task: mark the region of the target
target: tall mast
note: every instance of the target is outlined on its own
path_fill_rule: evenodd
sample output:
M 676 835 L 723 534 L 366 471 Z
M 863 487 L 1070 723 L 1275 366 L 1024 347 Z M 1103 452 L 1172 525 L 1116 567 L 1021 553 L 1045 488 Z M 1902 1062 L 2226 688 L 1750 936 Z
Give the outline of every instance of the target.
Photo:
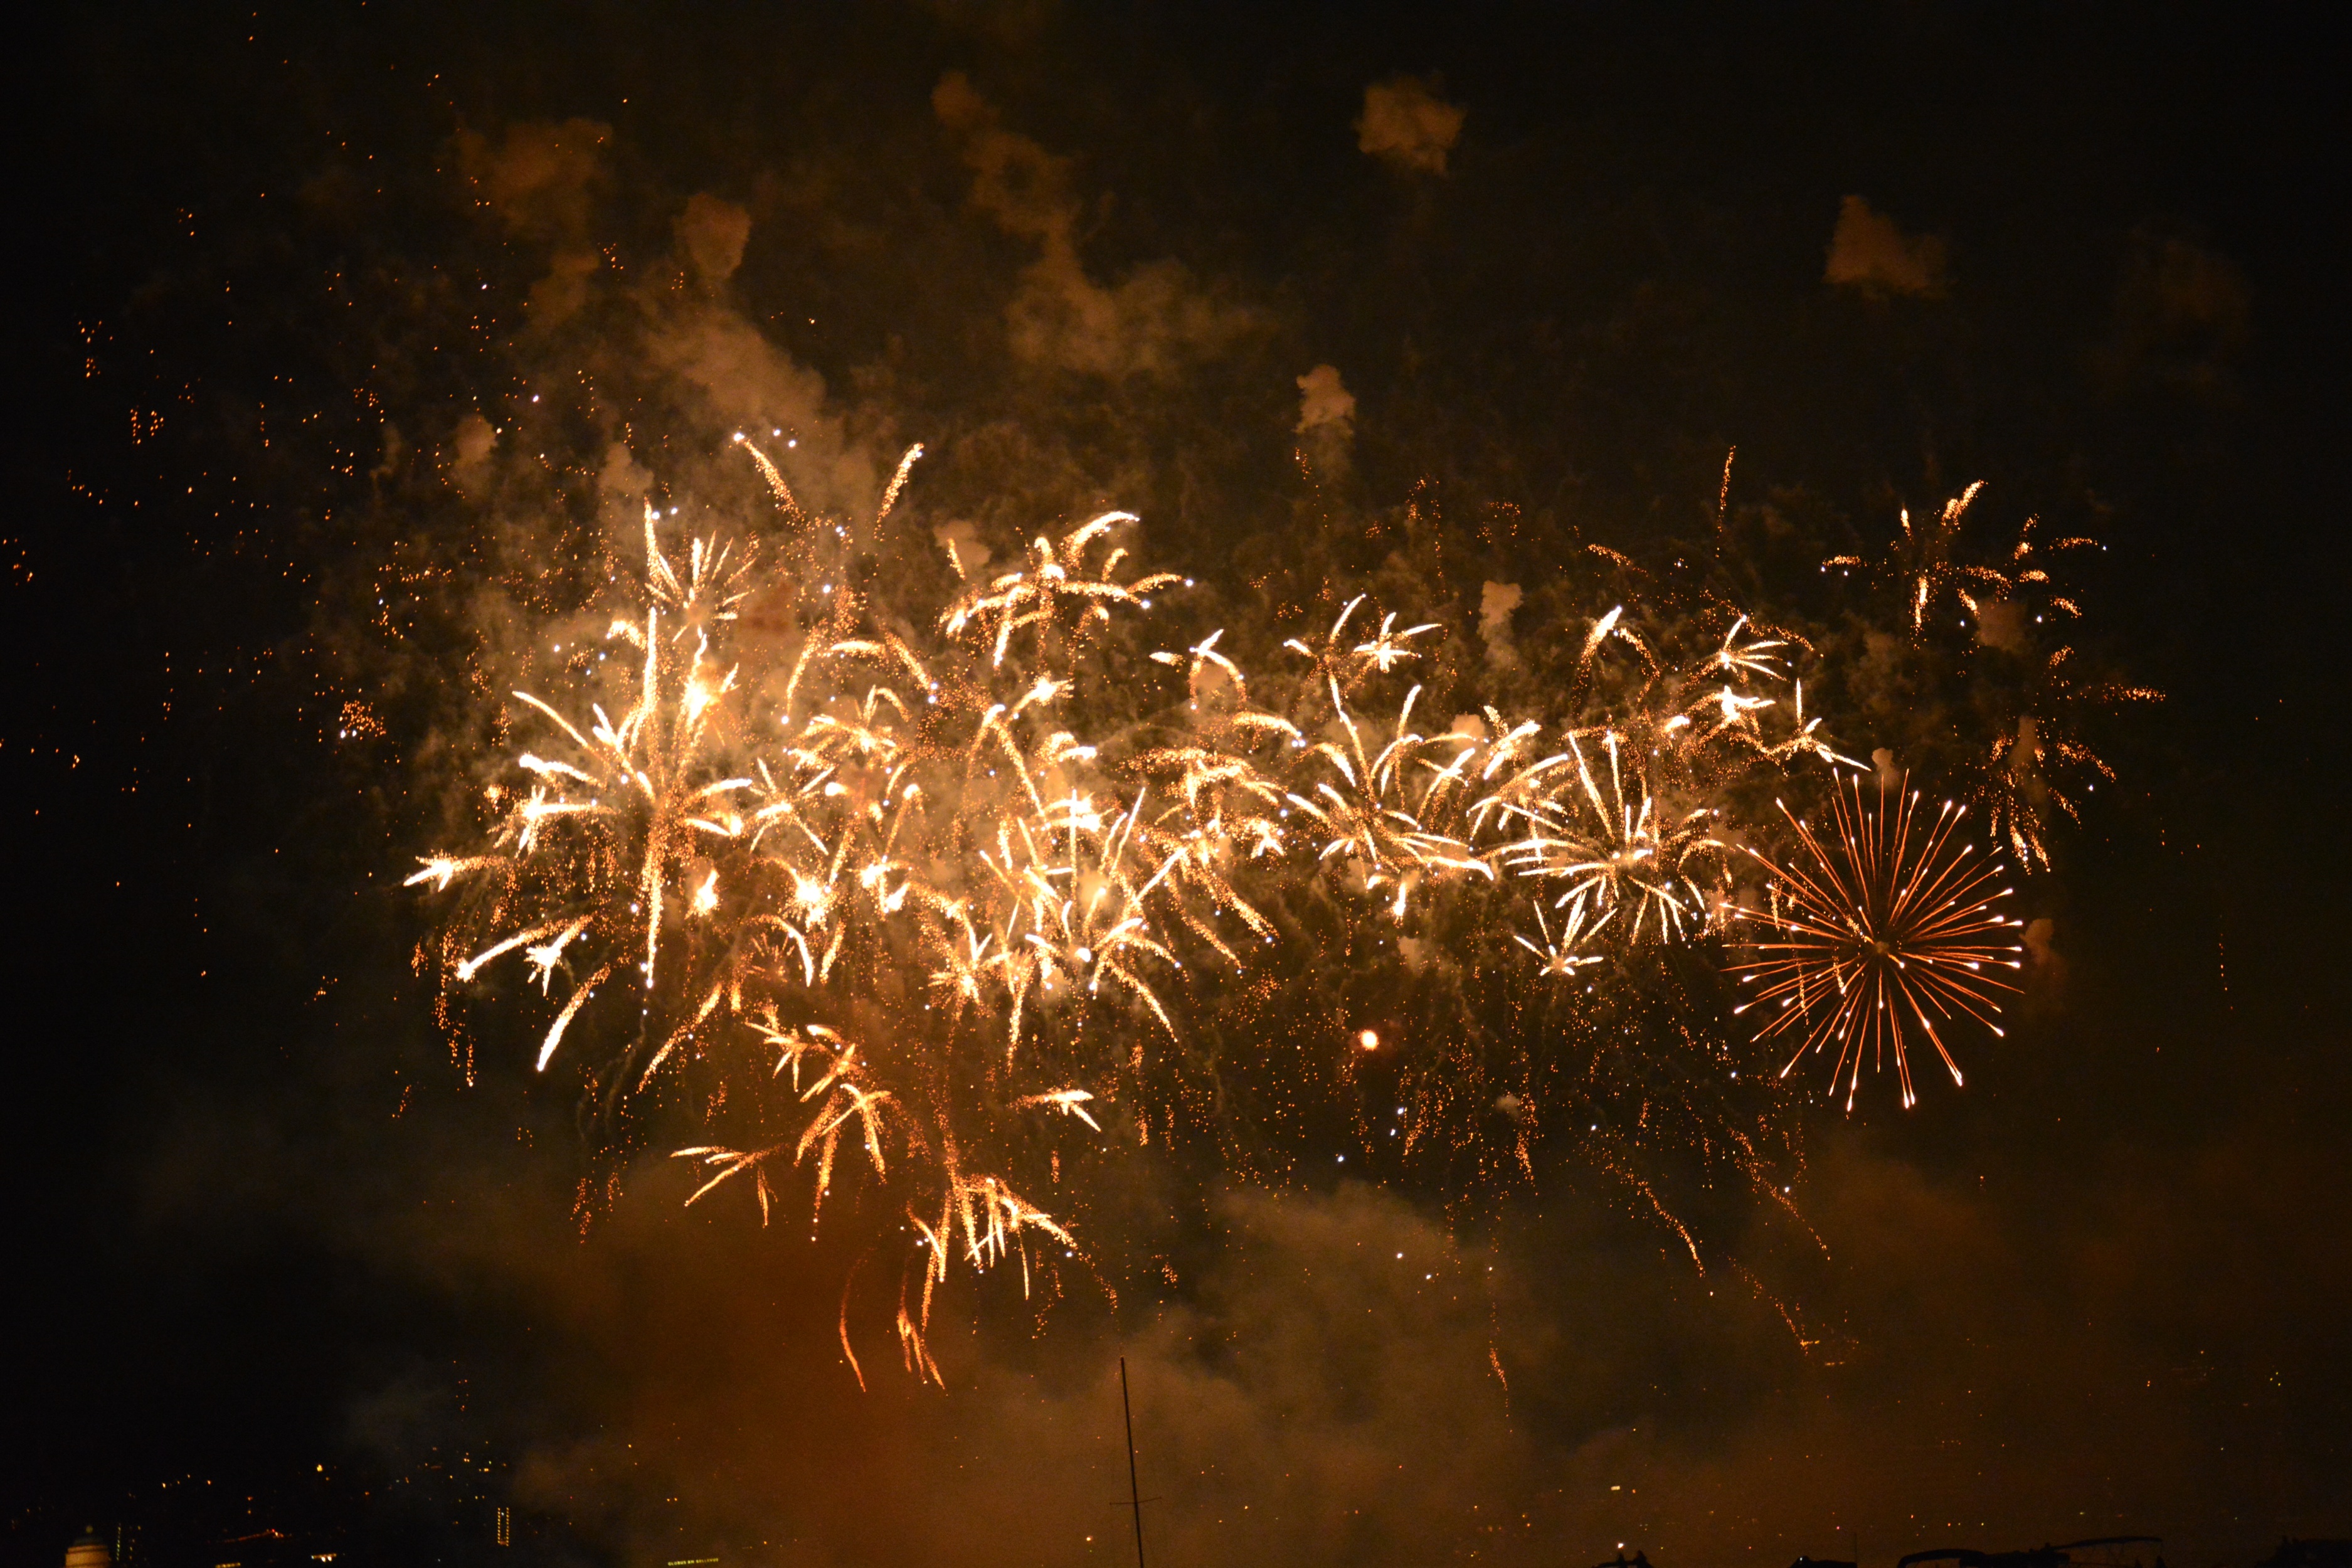
M 1128 1453 L 1130 1473 L 1130 1494 L 1134 1521 L 1138 1568 L 1144 1568 L 1144 1549 L 1141 1524 L 1139 1490 L 1133 1438 L 1131 1406 L 1126 1361 L 1123 1355 L 1119 1359 L 1123 1413 L 1125 1419 Z

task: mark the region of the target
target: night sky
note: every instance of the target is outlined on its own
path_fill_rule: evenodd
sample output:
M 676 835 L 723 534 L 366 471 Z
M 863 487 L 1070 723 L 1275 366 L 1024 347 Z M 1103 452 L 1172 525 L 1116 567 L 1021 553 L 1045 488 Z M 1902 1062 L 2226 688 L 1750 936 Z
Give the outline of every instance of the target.
M 5 1100 L 13 1331 L 0 1366 L 0 1552 L 46 1566 L 85 1522 L 141 1522 L 159 1568 L 231 1562 L 215 1542 L 271 1526 L 389 1562 L 479 1558 L 501 1504 L 550 1562 L 1116 1563 L 1129 1551 L 1117 1358 L 1129 1358 L 1149 1546 L 1160 1563 L 1749 1562 L 2152 1533 L 2172 1563 L 2253 1563 L 2283 1536 L 2352 1536 L 2352 994 L 2343 956 L 2347 369 L 2345 94 L 2318 12 L 2126 7 L 1134 7 L 935 3 L 864 7 L 125 7 L 20 37 L 19 320 L 0 741 L 15 949 Z M 1714 1266 L 1561 1146 L 1514 1191 L 1465 1201 L 1444 1179 L 1260 1178 L 1139 1155 L 1098 1213 L 1108 1281 L 1040 1314 L 999 1278 L 953 1301 L 935 1336 L 945 1391 L 903 1375 L 877 1325 L 861 1394 L 835 1338 L 854 1219 L 817 1239 L 736 1199 L 680 1210 L 688 1179 L 649 1144 L 583 1229 L 576 1193 L 601 1170 L 570 1081 L 535 1075 L 522 1028 L 453 1057 L 412 955 L 433 917 L 400 879 L 450 832 L 483 742 L 467 563 L 517 560 L 625 458 L 680 496 L 749 495 L 727 437 L 751 416 L 803 433 L 804 499 L 866 513 L 907 442 L 930 448 L 905 504 L 1000 540 L 1112 504 L 1140 513 L 1144 552 L 1223 591 L 1309 530 L 1416 514 L 1465 552 L 1504 506 L 1532 539 L 1660 549 L 1727 513 L 1801 542 L 1870 542 L 1979 479 L 1988 529 L 2034 516 L 2105 544 L 2083 580 L 2084 658 L 2167 694 L 2102 733 L 2115 772 L 2024 895 L 2043 932 L 2006 1037 L 1967 1042 L 1968 1085 L 1803 1107 L 1793 1201 L 1815 1238 L 1726 1201 L 1694 1215 Z M 1317 421 L 1315 367 L 1335 367 L 1353 412 Z M 1522 579 L 1585 569 L 1525 547 Z M 546 411 L 593 381 L 605 413 Z

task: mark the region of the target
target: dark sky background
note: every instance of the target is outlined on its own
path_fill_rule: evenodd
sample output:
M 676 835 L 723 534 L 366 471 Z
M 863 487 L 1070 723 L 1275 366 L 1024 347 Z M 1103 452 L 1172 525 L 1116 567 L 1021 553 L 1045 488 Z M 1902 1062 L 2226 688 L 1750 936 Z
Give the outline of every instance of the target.
M 13 1331 L 0 1367 L 0 1495 L 9 1563 L 48 1563 L 80 1518 L 161 1517 L 165 1479 L 275 1499 L 304 1473 L 401 1474 L 432 1454 L 488 1457 L 502 1493 L 604 1561 L 1113 1563 L 1125 1553 L 1116 1356 L 1129 1356 L 1153 1550 L 1167 1562 L 1594 1561 L 1640 1545 L 1663 1566 L 2152 1532 L 2174 1562 L 2252 1562 L 2280 1535 L 2352 1535 L 2352 1070 L 2343 954 L 2347 379 L 2342 59 L 2318 11 L 2071 6 L 1359 8 L 937 5 L 839 9 L 124 7 L 28 38 L 15 247 L 23 285 L 0 729 L 16 982 L 3 1096 Z M 1424 1193 L 1349 1184 L 1211 1194 L 1211 1225 L 1152 1241 L 1165 1284 L 1037 1320 L 993 1284 L 940 1334 L 945 1394 L 884 1370 L 860 1395 L 833 1340 L 843 1249 L 720 1206 L 679 1213 L 679 1173 L 653 1164 L 583 1240 L 570 1105 L 510 1055 L 453 1066 L 407 959 L 426 918 L 394 884 L 441 824 L 462 683 L 369 633 L 368 599 L 477 529 L 511 533 L 568 493 L 507 443 L 484 457 L 469 419 L 600 452 L 520 401 L 584 366 L 637 387 L 637 458 L 687 487 L 743 416 L 801 429 L 818 499 L 862 507 L 906 440 L 933 447 L 913 503 L 1004 530 L 1107 500 L 1142 512 L 1154 554 L 1209 572 L 1294 523 L 1298 376 L 1328 363 L 1357 400 L 1340 505 L 1394 508 L 1422 480 L 1469 508 L 1499 499 L 1628 547 L 1704 524 L 1734 443 L 1733 500 L 1872 532 L 1981 477 L 1988 507 L 2100 537 L 2084 642 L 2167 695 L 2109 747 L 2120 773 L 2032 896 L 2055 944 L 2006 1040 L 1974 1047 L 1969 1089 L 1810 1116 L 1799 1204 L 1827 1257 L 1757 1231 L 1731 1248 L 1802 1311 L 1804 1349 L 1757 1292 L 1566 1173 L 1459 1225 Z M 1364 151 L 1367 88 L 1401 78 L 1463 115 L 1451 142 Z M 1847 196 L 1888 225 L 1842 283 L 1824 266 Z M 385 732 L 345 733 L 362 699 Z

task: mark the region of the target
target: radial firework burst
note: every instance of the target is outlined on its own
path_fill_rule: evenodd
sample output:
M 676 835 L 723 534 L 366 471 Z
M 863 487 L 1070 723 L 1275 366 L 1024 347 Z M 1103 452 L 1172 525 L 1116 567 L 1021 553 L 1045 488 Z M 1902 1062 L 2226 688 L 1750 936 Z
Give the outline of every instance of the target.
M 2001 996 L 2018 989 L 1997 971 L 2021 967 L 2013 933 L 2021 925 L 2002 910 L 2004 868 L 1958 836 L 1967 809 L 1948 801 L 1926 818 L 1917 792 L 1885 787 L 1870 802 L 1857 776 L 1832 791 L 1832 827 L 1826 836 L 1780 805 L 1805 854 L 1784 868 L 1753 849 L 1748 852 L 1768 879 L 1766 909 L 1738 910 L 1738 917 L 1765 928 L 1735 973 L 1747 994 L 1734 1013 L 1767 1009 L 1758 1037 L 1798 1037 L 1782 1076 L 1811 1054 L 1832 1055 L 1831 1084 L 1843 1080 L 1851 1110 L 1865 1061 L 1875 1071 L 1893 1060 L 1906 1108 L 1916 1102 L 1908 1056 L 1915 1037 L 1929 1042 L 1957 1084 L 1963 1079 L 1945 1037 L 1945 1028 L 1963 1017 L 2001 1033 L 1996 1020 Z

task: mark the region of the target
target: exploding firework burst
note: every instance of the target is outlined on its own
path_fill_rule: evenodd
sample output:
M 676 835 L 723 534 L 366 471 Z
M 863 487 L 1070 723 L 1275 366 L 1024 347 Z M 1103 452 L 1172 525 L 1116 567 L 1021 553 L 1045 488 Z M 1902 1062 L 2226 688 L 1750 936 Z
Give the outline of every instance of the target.
M 1898 513 L 1898 534 L 1875 563 L 1855 554 L 1831 557 L 1822 567 L 1869 570 L 1902 595 L 1904 618 L 1916 642 L 1946 615 L 1957 611 L 1963 626 L 2001 607 L 2032 610 L 2038 621 L 2053 614 L 2072 619 L 2081 615 L 2076 602 L 2061 591 L 2050 570 L 2059 553 L 2098 547 L 2095 540 L 2078 536 L 2045 541 L 2036 539 L 2037 519 L 2027 517 L 2008 549 L 1993 560 L 1964 560 L 1962 525 L 1985 484 L 1979 480 L 1946 502 L 1932 521 L 1916 524 L 1907 508 Z
M 1749 853 L 1768 877 L 1766 909 L 1738 911 L 1770 933 L 1752 942 L 1753 957 L 1737 971 L 1747 994 L 1734 1013 L 1767 1010 L 1758 1038 L 1797 1036 L 1783 1077 L 1809 1055 L 1832 1055 L 1832 1088 L 1843 1079 L 1851 1110 L 1865 1063 L 1877 1071 L 1892 1059 L 1906 1108 L 1916 1103 L 1908 1055 L 1915 1037 L 1928 1042 L 1958 1085 L 1963 1078 L 1944 1035 L 1947 1027 L 1963 1018 L 2001 1033 L 1996 1021 L 2001 996 L 2018 988 L 1996 971 L 2021 967 L 2012 933 L 2022 924 L 2003 912 L 2002 868 L 1957 835 L 1967 810 L 1947 800 L 1930 820 L 1921 817 L 1918 793 L 1889 788 L 1869 803 L 1857 778 L 1832 792 L 1832 824 L 1826 837 L 1782 805 L 1805 855 L 1786 868 L 1751 849 Z
M 1956 559 L 1962 521 L 1984 484 L 1979 480 L 1946 503 L 1933 521 L 1915 526 L 1907 507 L 1899 513 L 1899 533 L 1892 542 L 1880 569 L 1903 589 L 1906 618 L 1914 640 L 1922 636 L 1940 600 L 1948 595 L 1962 608 L 1974 614 L 1981 598 L 2006 593 L 2011 584 L 2009 576 L 1997 566 L 1968 563 Z M 1838 556 L 1824 563 L 1824 567 L 1862 567 L 1867 564 L 1860 556 Z
M 2081 618 L 2081 606 L 2053 574 L 2063 556 L 2101 547 L 2088 537 L 2041 538 L 2038 520 L 2028 516 L 2005 549 L 1967 559 L 1962 524 L 1984 486 L 1978 482 L 1952 499 L 1923 527 L 1904 511 L 1899 534 L 1875 563 L 1855 555 L 1831 558 L 1823 568 L 1863 569 L 1878 588 L 1896 591 L 1912 641 L 1927 657 L 1906 674 L 1950 693 L 1954 704 L 1985 721 L 1960 726 L 1958 754 L 1946 759 L 1964 779 L 1969 800 L 1985 808 L 1993 839 L 2028 873 L 2052 868 L 2052 833 L 2059 818 L 2080 822 L 2080 797 L 2115 774 L 2086 735 L 2098 713 L 2124 704 L 2161 700 L 2154 689 L 2083 677 L 2076 649 L 2053 644 L 2059 626 Z M 1896 700 L 1916 702 L 1923 693 L 1910 692 Z M 1950 678 L 1937 668 L 1938 651 Z
M 2049 837 L 2057 816 L 2080 823 L 2080 796 L 2116 778 L 2114 769 L 2087 743 L 2086 725 L 2103 712 L 2126 704 L 2161 701 L 2162 694 L 2155 689 L 2105 681 L 2081 682 L 2075 679 L 2075 652 L 2062 647 L 2049 657 L 2013 721 L 1994 733 L 1972 786 L 1972 797 L 1988 807 L 1993 835 L 2028 870 L 2051 868 Z
M 1069 1231 L 1017 1189 L 998 1157 L 1034 1139 L 1041 1116 L 1102 1134 L 1088 1106 L 1135 1082 L 1150 1037 L 1176 1027 L 1161 991 L 1192 954 L 1234 963 L 1234 942 L 1265 925 L 1219 870 L 1248 827 L 1198 812 L 1202 788 L 1159 799 L 1147 784 L 1114 775 L 1066 712 L 1094 647 L 1114 614 L 1139 610 L 1170 576 L 1121 577 L 1110 536 L 1132 518 L 1109 512 L 1057 539 L 1037 538 L 1020 568 L 965 585 L 924 647 L 851 590 L 820 529 L 798 511 L 772 465 L 758 454 L 788 523 L 761 589 L 798 635 L 746 651 L 734 637 L 751 553 L 698 538 L 675 563 L 646 512 L 641 612 L 611 626 L 636 664 L 615 718 L 593 698 L 580 720 L 530 692 L 515 697 L 561 756 L 516 759 L 530 783 L 479 853 L 429 858 L 410 880 L 456 894 L 443 945 L 449 982 L 462 989 L 518 952 L 556 1004 L 536 1054 L 541 1069 L 586 1026 L 609 1105 L 688 1079 L 759 1139 L 682 1149 L 711 1171 L 702 1190 L 745 1178 L 769 1208 L 778 1169 L 806 1166 L 822 1206 L 845 1139 L 876 1184 L 895 1194 L 920 1254 L 898 1315 L 908 1365 L 936 1377 L 923 1341 L 933 1289 L 957 1258 L 977 1268 L 1016 1258 L 1029 1284 L 1032 1234 L 1070 1247 Z
M 1367 1157 L 1438 1161 L 1445 1180 L 1532 1180 L 1538 1129 L 1562 1125 L 1698 1251 L 1642 1163 L 1672 1147 L 1773 1192 L 1772 1130 L 1724 1027 L 1719 945 L 1735 920 L 1763 929 L 1738 982 L 1801 1058 L 1832 1044 L 1851 1105 L 1864 1059 L 1892 1058 L 1910 1103 L 1909 1047 L 1965 1016 L 1990 1024 L 2013 952 L 1985 863 L 1956 837 L 1957 807 L 1928 822 L 1832 784 L 1836 830 L 1825 839 L 1782 808 L 1799 854 L 1769 859 L 1766 910 L 1734 904 L 1737 846 L 1780 843 L 1783 826 L 1754 803 L 1843 765 L 1797 675 L 1812 645 L 1706 594 L 1673 608 L 1643 598 L 1563 626 L 1548 657 L 1562 688 L 1530 711 L 1478 690 L 1444 626 L 1348 600 L 1316 634 L 1244 626 L 1151 651 L 1154 596 L 1181 593 L 1182 577 L 1126 571 L 1129 512 L 1033 539 L 1011 569 L 984 574 L 942 538 L 957 583 L 936 613 L 912 614 L 855 565 L 881 539 L 920 448 L 898 466 L 875 521 L 860 528 L 803 511 L 774 461 L 744 441 L 777 503 L 773 525 L 685 538 L 653 510 L 601 657 L 567 665 L 565 689 L 514 692 L 509 721 L 528 744 L 488 795 L 500 813 L 481 846 L 426 858 L 410 879 L 446 900 L 437 952 L 450 1005 L 535 993 L 538 1066 L 572 1061 L 610 1123 L 665 1104 L 704 1130 L 677 1154 L 703 1167 L 694 1197 L 740 1188 L 769 1215 L 790 1183 L 815 1218 L 842 1190 L 907 1236 L 895 1325 L 906 1366 L 936 1380 L 927 1338 L 935 1295 L 954 1269 L 1017 1265 L 1024 1291 L 1057 1291 L 1059 1260 L 1083 1257 L 1066 1169 L 1195 1128 L 1256 1171 L 1226 1116 L 1302 1129 L 1311 1105 L 1345 1101 Z M 1246 672 L 1236 642 L 1265 651 L 1276 673 Z M 1993 806 L 2005 837 L 2035 795 Z
M 1317 642 L 1289 640 L 1312 671 L 1285 712 L 1258 706 L 1217 633 L 1153 660 L 1184 670 L 1183 743 L 1128 746 L 1114 759 L 1076 717 L 1112 627 L 1180 581 L 1168 574 L 1120 579 L 1122 512 L 1032 543 L 1020 569 L 967 583 L 925 640 L 849 589 L 833 528 L 802 511 L 774 463 L 752 447 L 785 524 L 780 535 L 737 544 L 692 538 L 675 560 L 647 510 L 638 606 L 610 626 L 630 677 L 581 695 L 582 714 L 523 690 L 519 716 L 545 736 L 515 761 L 526 780 L 481 850 L 428 858 L 410 879 L 454 896 L 442 942 L 446 977 L 462 994 L 517 953 L 551 1007 L 536 1054 L 543 1069 L 588 1026 L 592 1077 L 609 1109 L 699 1074 L 709 1100 L 772 1137 L 692 1145 L 714 1185 L 746 1179 L 769 1211 L 779 1169 L 806 1166 L 820 1207 L 850 1147 L 872 1181 L 900 1193 L 922 1248 L 923 1301 L 953 1257 L 984 1267 L 1033 1231 L 1070 1240 L 987 1156 L 1049 1113 L 1098 1136 L 1124 1094 L 1139 1137 L 1151 1039 L 1177 1040 L 1187 963 L 1242 971 L 1277 931 L 1235 881 L 1248 876 L 1283 899 L 1313 884 L 1400 927 L 1434 910 L 1451 930 L 1533 948 L 1551 978 L 1599 962 L 1599 948 L 1687 940 L 1717 918 L 1726 884 L 1714 805 L 1664 812 L 1649 780 L 1663 766 L 1693 795 L 1740 771 L 1829 752 L 1796 689 L 1784 734 L 1768 734 L 1788 647 L 1737 616 L 1701 653 L 1670 668 L 1618 609 L 1587 636 L 1584 662 L 1612 642 L 1643 660 L 1623 733 L 1507 720 L 1493 707 L 1424 734 L 1418 682 L 1378 721 L 1358 706 L 1383 680 L 1408 681 L 1436 624 L 1373 620 L 1352 600 Z M 1505 884 L 1535 893 L 1538 946 L 1517 933 Z M 771 634 L 747 642 L 740 623 L 751 607 Z M 905 1335 L 921 1367 L 919 1305 Z

